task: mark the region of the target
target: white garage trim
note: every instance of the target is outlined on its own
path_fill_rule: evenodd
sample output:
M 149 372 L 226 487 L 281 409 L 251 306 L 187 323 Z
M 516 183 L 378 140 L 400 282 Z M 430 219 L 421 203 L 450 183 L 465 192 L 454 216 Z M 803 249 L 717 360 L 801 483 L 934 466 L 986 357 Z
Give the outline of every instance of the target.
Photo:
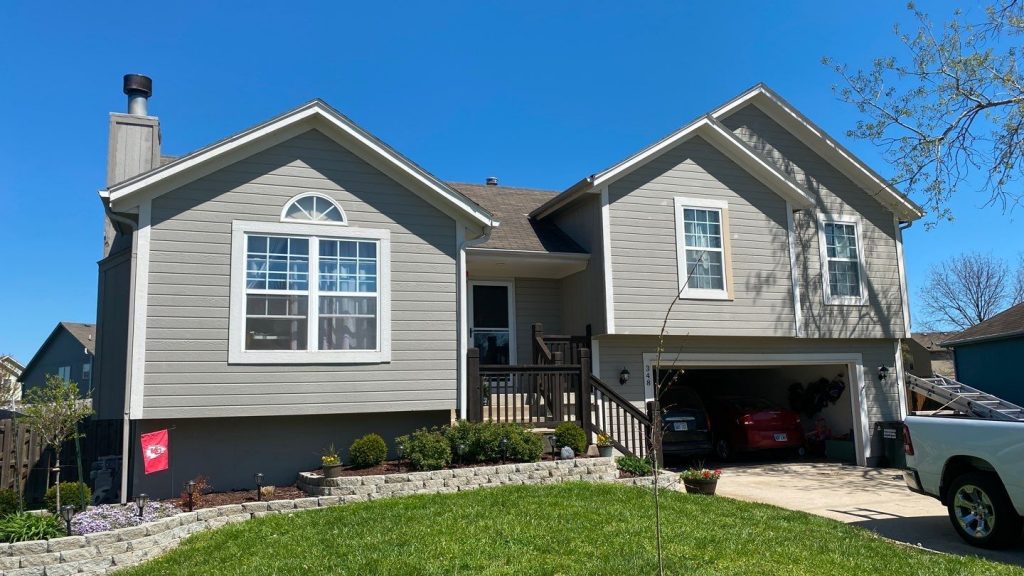
M 869 437 L 869 423 L 865 387 L 864 364 L 862 354 L 858 353 L 761 354 L 757 353 L 679 353 L 670 355 L 662 354 L 660 366 L 676 368 L 699 367 L 747 367 L 834 364 L 846 365 L 853 389 L 850 395 L 853 415 L 855 451 L 857 455 L 857 465 L 867 466 L 867 460 L 871 455 Z M 645 402 L 654 400 L 654 385 L 653 368 L 658 362 L 658 353 L 643 353 Z

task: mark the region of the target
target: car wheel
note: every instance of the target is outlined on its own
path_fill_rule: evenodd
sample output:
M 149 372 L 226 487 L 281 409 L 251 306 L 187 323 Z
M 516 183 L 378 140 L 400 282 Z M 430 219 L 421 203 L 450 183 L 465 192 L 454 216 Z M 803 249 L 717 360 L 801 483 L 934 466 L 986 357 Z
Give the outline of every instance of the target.
M 984 548 L 1000 548 L 1014 544 L 1021 535 L 1022 519 L 1016 512 L 1004 488 L 998 478 L 991 474 L 971 472 L 962 475 L 953 480 L 949 490 L 948 513 L 953 526 L 962 539 L 969 544 Z
M 731 459 L 732 455 L 731 447 L 728 441 L 724 439 L 718 439 L 715 444 L 715 453 L 718 458 L 723 461 L 727 461 Z

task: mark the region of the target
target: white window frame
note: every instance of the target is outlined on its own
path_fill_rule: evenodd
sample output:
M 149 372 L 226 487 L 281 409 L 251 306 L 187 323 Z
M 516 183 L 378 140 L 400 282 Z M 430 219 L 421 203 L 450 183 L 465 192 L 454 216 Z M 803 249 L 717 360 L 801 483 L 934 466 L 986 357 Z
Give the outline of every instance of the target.
M 332 198 L 324 194 L 315 192 L 308 192 L 294 196 L 286 202 L 281 211 L 280 220 L 284 222 L 304 224 L 310 224 L 334 226 L 348 226 L 348 221 L 347 216 L 339 203 Z M 338 212 L 342 221 L 320 221 L 305 219 L 290 218 L 286 216 L 290 207 L 299 200 L 303 199 L 309 197 L 314 197 L 329 202 Z
M 675 238 L 677 261 L 678 282 L 677 291 L 679 298 L 686 299 L 719 300 L 731 300 L 731 258 L 729 253 L 728 222 L 728 201 L 698 198 L 674 197 Z M 717 210 L 720 216 L 720 220 L 723 287 L 719 289 L 700 289 L 690 287 L 688 283 L 689 268 L 686 259 L 684 212 L 686 208 L 701 210 Z
M 823 296 L 826 305 L 866 305 L 868 302 L 865 279 L 866 273 L 862 227 L 859 218 L 851 216 L 838 216 L 818 215 L 818 240 L 821 263 Z M 830 288 L 830 283 L 825 228 L 826 224 L 833 224 L 854 225 L 855 239 L 857 245 L 858 287 L 860 296 L 832 296 Z M 838 259 L 844 261 L 851 261 L 848 259 Z
M 351 228 L 340 229 L 325 226 L 321 223 L 267 222 L 232 221 L 232 234 L 228 364 L 330 364 L 386 363 L 391 361 L 391 285 L 390 230 Z M 245 350 L 246 294 L 246 239 L 249 234 L 272 234 L 309 238 L 309 258 L 307 346 L 316 346 L 318 341 L 319 283 L 319 238 L 331 239 L 374 240 L 378 242 L 377 284 L 378 296 L 377 350 Z

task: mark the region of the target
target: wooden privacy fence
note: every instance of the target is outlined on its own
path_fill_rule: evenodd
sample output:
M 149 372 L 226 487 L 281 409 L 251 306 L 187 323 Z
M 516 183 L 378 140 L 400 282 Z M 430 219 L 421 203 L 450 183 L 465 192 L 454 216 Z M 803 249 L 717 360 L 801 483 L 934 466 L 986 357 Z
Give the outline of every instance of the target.
M 30 474 L 41 475 L 45 478 L 45 470 L 39 470 L 40 462 L 44 447 L 38 436 L 27 425 L 12 419 L 0 420 L 0 489 L 16 489 L 20 486 L 23 490 L 28 482 Z
M 607 434 L 616 448 L 621 452 L 642 457 L 648 455 L 652 417 L 650 405 L 646 410 L 639 409 L 591 373 L 590 350 L 585 347 L 579 347 L 571 352 L 578 359 L 577 363 L 544 363 L 528 365 L 480 365 L 479 349 L 469 349 L 467 360 L 468 410 L 466 416 L 471 421 L 511 422 L 551 429 L 563 422 L 570 421 L 579 423 L 588 436 L 588 443 L 593 441 L 595 434 Z M 554 358 L 559 359 L 561 353 L 555 353 Z

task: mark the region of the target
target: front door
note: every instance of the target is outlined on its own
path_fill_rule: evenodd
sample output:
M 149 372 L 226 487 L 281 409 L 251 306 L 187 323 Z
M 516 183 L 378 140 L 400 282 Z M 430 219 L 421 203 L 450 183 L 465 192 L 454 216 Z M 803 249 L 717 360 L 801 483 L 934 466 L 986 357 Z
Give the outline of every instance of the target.
M 470 283 L 470 345 L 480 350 L 480 364 L 511 364 L 515 353 L 514 330 L 514 317 L 512 299 L 512 283 L 506 282 L 479 281 Z

